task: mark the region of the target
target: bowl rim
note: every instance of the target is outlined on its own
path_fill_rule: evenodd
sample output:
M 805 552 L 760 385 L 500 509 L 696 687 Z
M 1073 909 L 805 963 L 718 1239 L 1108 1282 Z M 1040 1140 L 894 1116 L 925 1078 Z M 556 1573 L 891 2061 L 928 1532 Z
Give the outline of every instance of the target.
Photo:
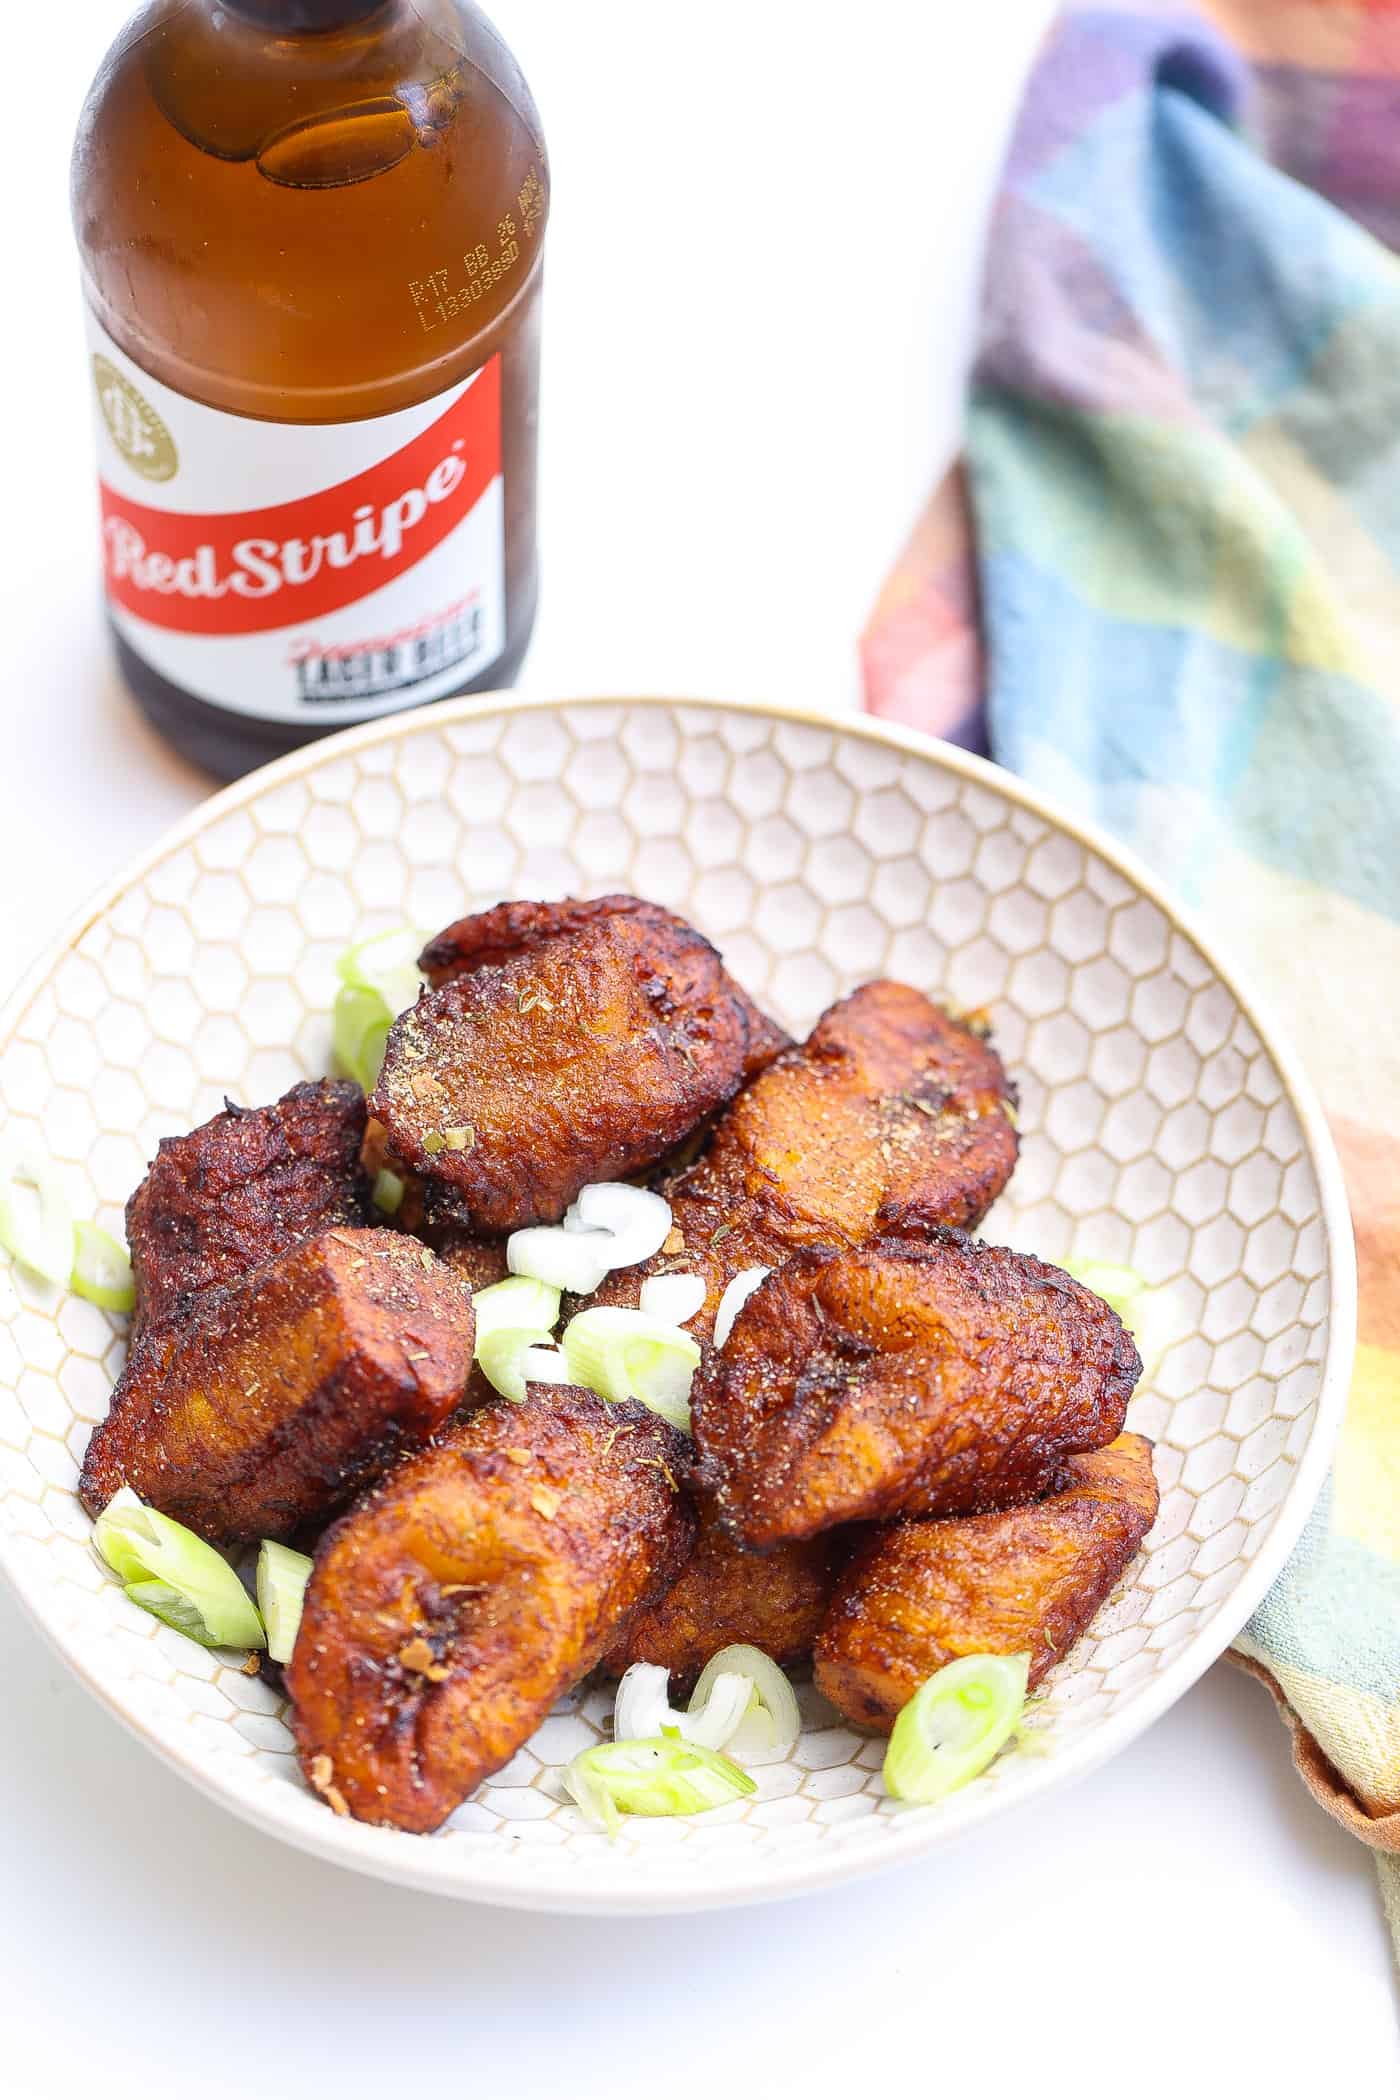
M 1053 1788 L 1087 1776 L 1159 1719 L 1233 1642 L 1283 1567 L 1318 1500 L 1344 1415 L 1356 1344 L 1357 1278 L 1353 1229 L 1338 1154 L 1312 1081 L 1246 974 L 1221 960 L 1213 937 L 1131 849 L 1006 769 L 938 738 L 864 713 L 815 709 L 781 701 L 628 692 L 569 696 L 498 689 L 397 711 L 318 739 L 243 776 L 203 800 L 102 884 L 33 959 L 0 1007 L 0 1056 L 38 990 L 92 926 L 161 861 L 243 804 L 328 762 L 425 729 L 444 729 L 493 714 L 645 708 L 739 716 L 811 727 L 928 760 L 1026 810 L 1089 849 L 1157 907 L 1172 926 L 1194 945 L 1254 1028 L 1299 1122 L 1317 1185 L 1328 1259 L 1329 1331 L 1313 1430 L 1261 1549 L 1180 1656 L 1127 1707 L 1048 1760 L 1033 1784 L 1009 1801 L 975 1789 L 909 1816 L 908 1829 L 875 1848 L 814 1849 L 811 1858 L 777 1861 L 759 1877 L 746 1872 L 742 1853 L 729 1856 L 734 1884 L 680 1873 L 677 1854 L 658 1854 L 639 1864 L 636 1893 L 612 1883 L 590 1889 L 586 1879 L 512 1873 L 470 1854 L 405 1842 L 406 1834 L 328 1817 L 324 1833 L 282 1812 L 273 1793 L 265 1801 L 226 1787 L 197 1754 L 164 1741 L 89 1671 L 16 1562 L 17 1531 L 0 1519 L 0 1571 L 32 1620 L 91 1694 L 164 1762 L 215 1802 L 269 1835 L 343 1868 L 459 1900 L 555 1914 L 642 1916 L 744 1906 L 792 1897 L 913 1859 L 1001 1814 L 1026 1810 Z

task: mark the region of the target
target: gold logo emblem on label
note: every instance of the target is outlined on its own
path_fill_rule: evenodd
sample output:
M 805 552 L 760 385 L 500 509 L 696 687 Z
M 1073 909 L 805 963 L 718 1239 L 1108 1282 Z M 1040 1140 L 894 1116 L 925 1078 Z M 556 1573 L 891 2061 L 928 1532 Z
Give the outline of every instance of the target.
M 127 464 L 145 479 L 156 482 L 170 481 L 178 471 L 178 455 L 168 428 L 137 389 L 104 357 L 94 354 L 93 367 L 96 390 L 102 416 L 113 441 Z

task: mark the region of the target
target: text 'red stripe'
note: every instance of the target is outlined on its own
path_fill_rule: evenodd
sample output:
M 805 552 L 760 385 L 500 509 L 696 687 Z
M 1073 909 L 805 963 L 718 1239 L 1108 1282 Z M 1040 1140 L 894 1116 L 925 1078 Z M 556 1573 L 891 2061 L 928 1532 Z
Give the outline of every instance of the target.
M 401 449 L 347 480 L 305 497 L 260 510 L 205 514 L 173 512 L 132 502 L 100 482 L 107 591 L 114 601 L 153 625 L 190 634 L 233 635 L 272 630 L 324 616 L 371 594 L 421 561 L 453 531 L 500 472 L 500 363 L 497 355 L 484 366 L 475 381 L 437 420 Z

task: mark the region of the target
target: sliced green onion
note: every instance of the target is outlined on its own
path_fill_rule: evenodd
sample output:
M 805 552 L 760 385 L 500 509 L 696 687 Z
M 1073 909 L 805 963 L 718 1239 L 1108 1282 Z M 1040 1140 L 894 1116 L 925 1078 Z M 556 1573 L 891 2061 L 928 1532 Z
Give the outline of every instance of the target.
M 260 1547 L 256 1571 L 256 1586 L 258 1605 L 266 1630 L 268 1654 L 273 1661 L 284 1664 L 290 1660 L 300 1623 L 306 1586 L 313 1568 L 312 1558 L 275 1541 L 264 1538 Z
M 1018 1726 L 1025 1704 L 1030 1655 L 1024 1652 L 1013 1656 L 971 1655 L 957 1659 L 936 1672 L 902 1708 L 895 1722 L 883 1767 L 885 1787 L 895 1799 L 921 1803 L 933 1802 L 964 1785 L 985 1769 Z
M 578 1755 L 564 1772 L 565 1787 L 588 1818 L 615 1835 L 621 1814 L 666 1817 L 698 1813 L 726 1805 L 756 1791 L 756 1782 L 736 1765 L 716 1752 L 669 1735 L 647 1740 L 627 1740 L 594 1746 Z
M 35 1156 L 10 1148 L 0 1163 L 0 1243 L 16 1260 L 50 1282 L 68 1285 L 76 1294 L 110 1311 L 130 1312 L 136 1303 L 133 1273 L 126 1248 L 110 1234 L 90 1221 L 74 1221 L 57 1168 Z
M 537 1345 L 526 1348 L 521 1360 L 521 1374 L 525 1383 L 568 1384 L 573 1382 L 566 1358 L 559 1348 Z
M 74 1222 L 57 1169 L 35 1155 L 11 1146 L 0 1160 L 0 1244 L 19 1262 L 45 1280 L 60 1285 L 68 1284 L 74 1268 Z
M 548 1349 L 553 1337 L 546 1329 L 500 1327 L 492 1329 L 483 1337 L 478 1337 L 475 1354 L 482 1372 L 496 1391 L 509 1400 L 519 1403 L 526 1398 L 526 1372 L 524 1360 L 528 1352 L 537 1348 Z
M 128 1487 L 115 1494 L 95 1523 L 93 1540 L 100 1555 L 121 1579 L 133 1601 L 207 1646 L 263 1648 L 266 1644 L 263 1626 L 256 1608 L 235 1572 L 215 1549 L 184 1526 L 147 1505 Z M 178 1607 L 169 1600 L 167 1590 L 179 1600 Z
M 612 1237 L 608 1263 L 610 1269 L 634 1266 L 658 1253 L 672 1229 L 672 1212 L 664 1198 L 651 1191 L 622 1182 L 587 1184 L 564 1215 L 563 1230 L 581 1233 L 604 1231 Z
M 738 1272 L 727 1285 L 717 1307 L 713 1338 L 715 1347 L 722 1349 L 728 1340 L 738 1316 L 749 1299 L 771 1272 L 767 1266 L 755 1266 Z
M 372 1188 L 371 1199 L 375 1208 L 383 1215 L 392 1217 L 398 1213 L 405 1191 L 405 1184 L 402 1178 L 387 1168 L 383 1168 L 378 1171 Z
M 690 1430 L 689 1394 L 692 1379 L 701 1357 L 698 1343 L 681 1329 L 659 1322 L 636 1310 L 609 1306 L 588 1308 L 570 1321 L 563 1334 L 562 1344 L 574 1381 L 595 1391 L 607 1401 L 619 1402 L 634 1398 L 679 1429 Z
M 511 1276 L 474 1294 L 473 1301 L 476 1319 L 475 1356 L 490 1384 L 505 1397 L 518 1402 L 524 1399 L 528 1381 L 564 1382 L 568 1372 L 552 1345 L 554 1326 L 558 1318 L 561 1292 L 557 1287 L 526 1276 Z
M 621 1831 L 622 1820 L 608 1787 L 581 1763 L 586 1753 L 580 1753 L 565 1770 L 563 1777 L 565 1789 L 589 1822 L 604 1830 L 612 1841 Z
M 159 1536 L 146 1520 L 150 1513 L 133 1490 L 124 1487 L 113 1496 L 94 1523 L 94 1544 L 100 1556 L 123 1581 L 139 1581 L 149 1573 L 149 1564 Z
M 613 1714 L 613 1733 L 617 1739 L 637 1739 L 658 1735 L 663 1726 L 681 1726 L 682 1717 L 669 1705 L 669 1671 L 662 1666 L 638 1662 L 629 1666 L 618 1683 Z M 712 1747 L 721 1747 L 718 1741 Z
M 335 967 L 341 980 L 333 1008 L 333 1045 L 336 1062 L 342 1071 L 369 1093 L 377 1080 L 390 1027 L 399 1014 L 414 1003 L 425 980 L 415 960 L 426 937 L 416 928 L 399 928 L 358 943 L 340 956 Z
M 107 1310 L 129 1313 L 135 1306 L 135 1289 L 132 1268 L 126 1248 L 111 1235 L 92 1223 L 81 1221 L 74 1226 L 74 1255 L 70 1280 L 72 1289 L 80 1296 Z
M 414 1003 L 425 980 L 416 960 L 428 937 L 421 930 L 403 926 L 371 937 L 346 950 L 337 960 L 336 969 L 345 987 L 376 993 L 394 1018 Z
M 1181 1337 L 1180 1323 L 1172 1315 L 1170 1291 L 1150 1284 L 1139 1271 L 1131 1267 L 1072 1257 L 1061 1259 L 1058 1266 L 1109 1305 L 1132 1336 L 1143 1364 L 1143 1382 L 1151 1381 L 1168 1349 Z
M 800 1735 L 801 1719 L 796 1695 L 786 1674 L 765 1652 L 749 1644 L 730 1644 L 716 1653 L 703 1670 L 690 1699 L 692 1712 L 704 1705 L 719 1682 L 734 1674 L 748 1682 L 751 1693 L 737 1728 L 723 1746 L 745 1764 L 779 1761 L 789 1755 Z
M 683 1326 L 701 1310 L 707 1295 L 705 1281 L 698 1273 L 673 1273 L 651 1276 L 642 1281 L 638 1301 L 639 1309 L 649 1317 L 678 1326 Z
M 560 1288 L 527 1276 L 512 1276 L 473 1293 L 477 1342 L 494 1330 L 504 1328 L 534 1328 L 552 1330 L 558 1320 L 561 1294 Z
M 133 1602 L 181 1634 L 208 1648 L 246 1644 L 230 1642 L 213 1632 L 200 1607 L 180 1590 L 162 1581 L 147 1579 L 123 1585 L 124 1594 Z
M 664 1667 L 640 1662 L 630 1665 L 618 1684 L 613 1717 L 614 1734 L 621 1739 L 655 1738 L 665 1732 L 677 1732 L 683 1740 L 714 1750 L 726 1748 L 745 1717 L 753 1691 L 752 1679 L 724 1671 L 713 1678 L 702 1698 L 692 1697 L 688 1711 L 673 1710 L 669 1702 L 669 1673 Z
M 372 1090 L 382 1064 L 388 1035 L 394 1017 L 378 992 L 355 986 L 342 986 L 337 992 L 333 1012 L 333 1049 L 336 1062 L 341 1071 L 368 1092 Z
M 518 1229 L 509 1236 L 506 1246 L 507 1264 L 513 1276 L 535 1279 L 578 1295 L 589 1295 L 599 1287 L 608 1272 L 613 1241 L 611 1233 L 552 1226 L 535 1226 Z
M 611 1270 L 635 1266 L 660 1250 L 672 1227 L 672 1213 L 665 1200 L 653 1192 L 624 1183 L 587 1184 L 569 1207 L 560 1225 L 525 1227 L 512 1234 L 507 1242 L 507 1262 L 512 1274 L 535 1277 L 578 1295 L 592 1294 Z

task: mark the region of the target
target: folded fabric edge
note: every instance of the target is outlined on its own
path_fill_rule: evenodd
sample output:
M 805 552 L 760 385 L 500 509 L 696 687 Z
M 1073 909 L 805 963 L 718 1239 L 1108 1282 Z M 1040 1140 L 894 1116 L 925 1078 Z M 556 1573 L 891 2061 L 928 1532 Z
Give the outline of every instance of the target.
M 1295 1767 L 1316 1801 L 1341 1825 L 1379 1853 L 1400 1855 L 1400 1809 L 1379 1815 L 1370 1814 L 1300 1720 L 1271 1671 L 1254 1658 L 1233 1650 L 1227 1651 L 1229 1660 L 1262 1683 L 1273 1697 L 1279 1715 L 1290 1734 Z M 1400 1958 L 1400 1938 L 1397 1938 L 1397 1958 Z

